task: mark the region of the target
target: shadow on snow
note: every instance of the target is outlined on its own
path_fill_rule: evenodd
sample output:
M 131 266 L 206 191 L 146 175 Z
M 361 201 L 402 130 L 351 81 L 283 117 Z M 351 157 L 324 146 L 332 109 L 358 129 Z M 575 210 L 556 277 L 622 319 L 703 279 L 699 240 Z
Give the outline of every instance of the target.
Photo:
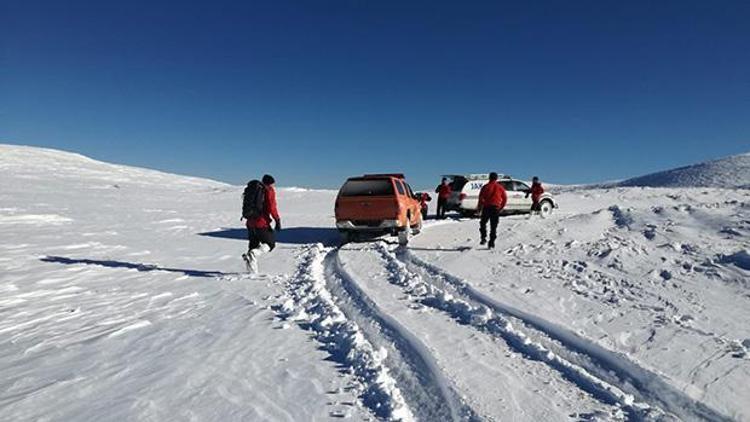
M 325 246 L 335 246 L 340 244 L 340 236 L 337 229 L 325 227 L 289 227 L 275 233 L 277 243 L 294 244 L 310 244 L 321 243 Z M 247 241 L 247 229 L 243 228 L 224 228 L 216 231 L 200 233 L 198 235 L 218 238 L 242 240 Z
M 44 262 L 58 263 L 62 264 L 71 265 L 77 264 L 103 266 L 103 267 L 135 269 L 142 272 L 159 271 L 181 273 L 188 276 L 195 277 L 219 277 L 229 275 L 229 274 L 217 271 L 207 271 L 161 267 L 154 265 L 148 264 L 132 263 L 119 261 L 109 260 L 78 259 L 56 256 L 47 256 L 39 259 Z

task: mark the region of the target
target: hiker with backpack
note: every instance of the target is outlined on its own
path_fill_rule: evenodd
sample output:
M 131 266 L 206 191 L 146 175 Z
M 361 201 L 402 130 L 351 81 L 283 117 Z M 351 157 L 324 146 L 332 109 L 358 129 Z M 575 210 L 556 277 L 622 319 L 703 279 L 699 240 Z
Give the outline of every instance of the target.
M 505 189 L 498 181 L 498 173 L 492 172 L 489 177 L 489 182 L 482 187 L 480 191 L 478 208 L 481 212 L 480 227 L 481 245 L 488 244 L 488 248 L 491 249 L 495 248 L 496 231 L 499 220 L 500 211 L 504 208 L 507 202 L 507 195 Z M 486 227 L 489 220 L 490 226 L 489 243 L 487 243 L 487 231 Z
M 242 255 L 249 273 L 258 274 L 258 259 L 262 254 L 269 252 L 275 248 L 275 237 L 274 230 L 271 226 L 272 218 L 275 223 L 275 231 L 281 231 L 281 219 L 278 212 L 276 200 L 275 181 L 271 175 L 264 175 L 262 181 L 254 180 L 248 182 L 243 194 L 243 203 L 242 216 L 246 221 L 249 243 L 248 252 Z

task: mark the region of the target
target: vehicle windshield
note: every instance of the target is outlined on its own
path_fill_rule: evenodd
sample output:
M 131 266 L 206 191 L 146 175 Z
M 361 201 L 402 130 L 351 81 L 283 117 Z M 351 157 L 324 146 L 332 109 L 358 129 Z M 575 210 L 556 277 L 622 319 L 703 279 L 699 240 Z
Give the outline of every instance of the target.
M 340 195 L 345 197 L 356 196 L 386 196 L 394 194 L 394 189 L 390 179 L 371 179 L 369 180 L 348 180 L 342 187 L 340 191 Z

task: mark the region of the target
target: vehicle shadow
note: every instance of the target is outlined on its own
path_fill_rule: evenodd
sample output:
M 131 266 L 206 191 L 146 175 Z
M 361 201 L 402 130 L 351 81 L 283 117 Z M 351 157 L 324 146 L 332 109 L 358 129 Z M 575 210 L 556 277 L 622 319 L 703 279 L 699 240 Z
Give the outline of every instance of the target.
M 326 246 L 338 246 L 341 242 L 340 234 L 337 229 L 326 227 L 289 227 L 275 233 L 277 243 L 296 244 L 311 244 L 320 243 Z M 198 235 L 203 236 L 227 239 L 231 239 L 247 241 L 247 229 L 243 228 L 223 228 L 220 230 L 209 232 L 198 233 Z
M 179 273 L 193 277 L 203 277 L 212 278 L 230 275 L 232 274 L 215 271 L 208 271 L 160 267 L 155 265 L 138 263 L 134 263 L 110 260 L 77 259 L 58 256 L 47 256 L 39 259 L 44 262 L 57 263 L 69 265 L 93 265 L 105 267 L 135 269 L 142 272 L 159 271 Z

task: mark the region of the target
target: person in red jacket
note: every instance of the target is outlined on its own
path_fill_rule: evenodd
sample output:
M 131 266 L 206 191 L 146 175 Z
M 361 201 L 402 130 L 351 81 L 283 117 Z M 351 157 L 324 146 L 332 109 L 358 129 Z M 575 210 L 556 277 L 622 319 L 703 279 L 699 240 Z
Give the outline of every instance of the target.
M 539 213 L 540 209 L 540 201 L 541 197 L 544 192 L 544 189 L 541 184 L 538 177 L 534 176 L 532 180 L 532 184 L 531 188 L 527 191 L 526 196 L 527 197 L 531 194 L 532 201 L 532 205 L 531 209 L 532 213 Z
M 249 245 L 248 252 L 242 256 L 250 273 L 257 274 L 258 270 L 258 258 L 264 253 L 269 252 L 275 248 L 275 238 L 274 229 L 271 228 L 271 224 L 272 218 L 275 223 L 275 231 L 281 231 L 281 219 L 277 207 L 275 187 L 275 179 L 269 175 L 264 175 L 262 181 L 264 192 L 263 210 L 256 216 L 251 217 L 246 220 L 246 225 L 248 232 Z
M 486 227 L 488 220 L 490 223 L 490 233 L 488 247 L 491 249 L 495 247 L 496 233 L 500 211 L 505 207 L 507 200 L 507 195 L 505 189 L 498 181 L 498 173 L 492 172 L 489 177 L 490 181 L 481 188 L 479 196 L 479 209 L 481 210 L 480 229 L 480 233 L 481 237 L 480 244 L 483 245 L 487 242 L 487 232 Z
M 428 193 L 424 192 L 423 192 L 419 194 L 420 206 L 423 221 L 427 219 L 428 207 L 427 201 L 428 202 L 432 200 L 430 199 L 432 199 Z
M 446 204 L 452 193 L 452 189 L 449 183 L 447 178 L 443 178 L 441 184 L 434 191 L 438 194 L 438 198 L 436 216 L 441 219 L 445 218 L 445 208 Z

